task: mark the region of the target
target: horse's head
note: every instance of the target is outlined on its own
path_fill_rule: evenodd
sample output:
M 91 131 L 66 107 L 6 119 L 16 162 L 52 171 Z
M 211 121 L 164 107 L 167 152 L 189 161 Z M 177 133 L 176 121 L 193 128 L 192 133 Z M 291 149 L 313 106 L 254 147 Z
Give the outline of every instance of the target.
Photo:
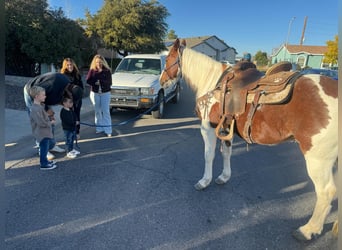
M 180 64 L 182 52 L 184 48 L 186 45 L 186 41 L 184 40 L 183 39 L 181 43 L 178 38 L 177 38 L 170 50 L 168 56 L 167 54 L 165 66 L 160 76 L 160 82 L 161 86 L 166 86 L 179 79 L 181 75 L 181 69 Z

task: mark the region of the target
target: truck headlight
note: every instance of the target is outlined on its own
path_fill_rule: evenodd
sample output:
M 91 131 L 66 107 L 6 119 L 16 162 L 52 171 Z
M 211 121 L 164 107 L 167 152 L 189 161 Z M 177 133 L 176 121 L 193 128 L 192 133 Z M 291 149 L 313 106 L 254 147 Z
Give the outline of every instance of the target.
M 154 93 L 154 89 L 152 88 L 140 88 L 140 94 L 143 95 L 152 95 Z

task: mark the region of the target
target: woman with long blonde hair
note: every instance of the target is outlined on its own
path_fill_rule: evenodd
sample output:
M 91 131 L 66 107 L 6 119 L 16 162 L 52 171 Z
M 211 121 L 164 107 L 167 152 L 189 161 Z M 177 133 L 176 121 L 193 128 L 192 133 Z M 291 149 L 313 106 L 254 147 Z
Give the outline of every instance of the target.
M 86 79 L 87 84 L 91 85 L 90 96 L 90 100 L 92 101 L 95 111 L 95 117 L 96 133 L 105 133 L 108 137 L 112 137 L 112 125 L 110 111 L 110 93 L 112 81 L 112 77 L 111 70 L 108 64 L 103 56 L 96 54 L 92 60 Z
M 63 61 L 62 66 L 61 73 L 68 77 L 68 80 L 69 78 L 71 84 L 79 86 L 82 90 L 82 96 L 83 94 L 84 86 L 82 80 L 81 75 L 77 66 L 73 59 L 69 58 L 65 58 Z M 75 114 L 76 114 L 76 131 L 77 139 L 80 139 L 80 116 L 82 104 L 82 98 L 81 98 L 77 101 L 73 100 L 74 106 L 73 106 Z

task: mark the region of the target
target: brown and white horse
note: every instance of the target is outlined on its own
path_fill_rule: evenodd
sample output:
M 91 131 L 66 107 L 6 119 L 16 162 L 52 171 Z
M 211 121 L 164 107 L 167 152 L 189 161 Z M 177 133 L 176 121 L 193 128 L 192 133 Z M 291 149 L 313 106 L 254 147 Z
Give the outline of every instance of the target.
M 322 231 L 324 222 L 331 208 L 331 203 L 336 193 L 336 189 L 333 178 L 333 167 L 337 159 L 338 149 L 338 86 L 337 81 L 320 75 L 306 75 L 300 77 L 295 81 L 291 100 L 281 105 L 260 105 L 255 112 L 250 128 L 250 135 L 254 143 L 266 145 L 274 145 L 290 139 L 294 140 L 298 143 L 306 162 L 307 171 L 315 187 L 317 199 L 312 216 L 306 225 L 301 226 L 293 234 L 299 240 L 310 240 L 313 235 L 319 235 Z M 214 127 L 210 124 L 209 116 L 217 110 L 217 105 L 220 101 L 213 92 L 221 75 L 227 66 L 216 61 L 205 55 L 185 47 L 186 43 L 183 39 L 182 43 L 177 39 L 171 48 L 167 57 L 165 67 L 160 78 L 161 85 L 166 85 L 175 80 L 181 75 L 187 84 L 195 91 L 197 100 L 197 108 L 201 122 L 201 132 L 205 147 L 205 164 L 204 175 L 194 187 L 199 190 L 206 188 L 212 180 L 212 167 L 217 139 Z M 231 173 L 230 160 L 232 149 L 230 145 L 222 142 L 223 170 L 216 180 L 216 184 L 224 184 L 230 179 Z M 235 122 L 235 131 L 238 135 L 242 134 L 247 118 L 248 112 L 244 112 Z M 207 94 L 206 102 L 198 101 Z M 247 111 L 250 104 L 246 104 Z

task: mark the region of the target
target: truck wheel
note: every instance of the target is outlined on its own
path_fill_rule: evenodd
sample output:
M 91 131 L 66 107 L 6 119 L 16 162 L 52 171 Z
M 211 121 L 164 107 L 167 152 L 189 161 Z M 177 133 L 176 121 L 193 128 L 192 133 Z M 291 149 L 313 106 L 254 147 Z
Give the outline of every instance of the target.
M 175 104 L 179 102 L 180 98 L 180 87 L 179 82 L 176 86 L 175 92 L 175 96 L 171 99 L 171 102 Z
M 152 111 L 151 113 L 153 118 L 155 119 L 159 119 L 163 117 L 164 113 L 164 106 L 165 104 L 164 95 L 161 91 L 158 96 L 158 100 L 159 104 L 157 105 L 156 110 Z

